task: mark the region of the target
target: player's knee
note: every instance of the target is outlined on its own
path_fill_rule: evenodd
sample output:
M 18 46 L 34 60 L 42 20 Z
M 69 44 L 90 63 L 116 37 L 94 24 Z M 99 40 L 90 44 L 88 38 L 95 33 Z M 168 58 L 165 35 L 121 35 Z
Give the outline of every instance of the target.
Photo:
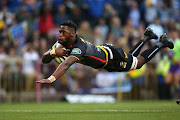
M 138 61 L 137 68 L 135 69 L 140 69 L 145 63 L 145 59 L 141 56 L 140 56 L 136 58 L 138 59 Z
M 138 64 L 136 69 L 140 69 L 143 65 L 142 64 Z

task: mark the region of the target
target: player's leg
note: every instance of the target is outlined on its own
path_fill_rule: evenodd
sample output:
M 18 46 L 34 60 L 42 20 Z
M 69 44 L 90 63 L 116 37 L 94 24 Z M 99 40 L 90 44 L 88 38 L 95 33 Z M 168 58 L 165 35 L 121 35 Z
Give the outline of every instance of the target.
M 169 70 L 168 75 L 167 74 L 165 81 L 166 79 L 166 83 L 171 84 L 169 83 L 173 83 L 176 88 L 180 86 L 179 85 L 180 77 L 179 78 L 180 74 L 180 67 L 177 63 L 176 65 L 171 65 Z
M 168 47 L 171 49 L 175 48 L 174 47 L 174 46 L 173 42 L 169 39 L 168 38 L 166 35 L 167 34 L 162 34 L 160 37 L 160 42 L 159 42 L 154 46 L 151 48 L 146 50 L 142 53 L 141 54 L 141 55 L 137 57 L 138 62 L 137 65 L 137 69 L 141 68 L 142 66 L 153 58 L 159 50 L 163 48 Z
M 147 27 L 144 33 L 144 35 L 138 43 L 131 49 L 129 53 L 130 53 L 134 56 L 137 57 L 139 54 L 144 44 L 148 41 L 152 39 L 157 39 L 158 37 L 155 33 L 154 34 L 152 29 L 148 27 L 148 29 Z
M 170 84 L 172 81 L 172 76 L 173 76 L 171 72 L 169 72 L 166 77 L 165 79 L 165 83 L 168 84 Z
M 174 85 L 177 89 L 179 87 L 179 83 L 180 79 L 179 76 L 180 74 L 179 73 L 175 73 L 174 76 Z
M 178 67 L 177 65 L 172 65 L 171 63 L 168 73 L 165 78 L 165 83 L 168 84 L 172 83 L 173 79 L 173 73 L 174 75 Z

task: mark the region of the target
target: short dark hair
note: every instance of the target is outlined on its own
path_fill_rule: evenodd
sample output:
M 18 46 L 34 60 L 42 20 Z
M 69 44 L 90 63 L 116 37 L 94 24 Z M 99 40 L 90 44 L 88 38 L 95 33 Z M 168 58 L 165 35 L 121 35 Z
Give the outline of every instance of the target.
M 77 29 L 77 25 L 73 22 L 69 20 L 70 21 L 66 21 L 60 24 L 63 25 L 73 28 L 76 34 Z

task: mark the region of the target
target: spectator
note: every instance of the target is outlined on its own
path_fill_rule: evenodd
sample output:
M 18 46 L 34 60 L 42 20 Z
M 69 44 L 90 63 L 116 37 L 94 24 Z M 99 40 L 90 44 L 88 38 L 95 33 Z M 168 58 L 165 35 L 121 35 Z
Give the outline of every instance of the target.
M 25 74 L 26 78 L 26 83 L 25 88 L 26 92 L 33 92 L 35 89 L 35 76 L 36 70 L 35 66 L 36 64 L 36 60 L 38 60 L 39 56 L 37 52 L 33 50 L 35 49 L 32 46 L 32 44 L 27 44 L 24 49 L 23 54 L 23 73 Z
M 23 56 L 22 55 L 22 51 L 19 45 L 19 41 L 18 40 L 14 40 L 12 43 L 13 48 L 14 46 L 15 51 L 15 55 L 19 57 Z
M 158 14 L 157 3 L 158 5 L 158 0 L 145 0 L 145 6 L 146 4 L 145 11 L 145 19 L 147 24 L 145 25 L 148 25 L 153 22 L 156 17 L 157 19 Z
M 103 16 L 105 20 L 108 25 L 110 24 L 111 17 L 116 16 L 117 16 L 117 12 L 113 7 L 112 5 L 107 3 L 108 4 L 105 4 L 104 12 Z M 101 18 L 102 18 L 102 17 L 101 16 Z
M 85 12 L 82 12 L 80 8 L 76 6 L 75 7 L 71 9 L 71 12 L 70 19 L 73 21 L 79 26 L 79 25 L 81 22 L 81 21 L 85 19 L 84 17 L 86 16 L 81 15 Z
M 11 25 L 13 21 L 12 16 L 13 18 L 13 14 L 10 12 L 8 10 L 6 6 L 3 6 L 0 11 L 0 21 L 4 20 L 2 21 L 4 21 L 6 25 Z
M 43 3 L 40 10 L 40 14 L 39 17 L 40 15 L 39 24 L 39 29 L 40 33 L 42 36 L 46 36 L 47 32 L 53 28 L 54 26 L 53 17 L 51 11 L 51 6 L 49 4 L 45 3 Z
M 132 46 L 132 41 L 136 36 L 137 38 L 137 32 L 133 26 L 133 20 L 130 18 L 128 18 L 125 25 L 123 27 L 123 36 L 127 38 L 128 42 L 128 44 L 131 48 Z
M 104 38 L 100 31 L 101 30 L 97 27 L 95 27 L 93 31 L 93 36 L 92 34 L 93 38 L 93 44 L 97 46 L 97 45 L 101 44 L 105 44 Z
M 166 28 L 165 26 L 165 30 L 168 34 L 168 32 L 174 29 L 177 29 L 178 31 L 178 22 L 174 22 L 176 21 L 172 18 L 170 18 L 168 22 Z M 179 25 L 180 25 L 180 24 L 179 23 Z M 180 29 L 179 28 L 179 30 L 180 30 Z
M 36 20 L 34 20 L 36 17 L 36 13 L 35 12 L 29 13 L 31 12 L 27 10 L 29 9 L 25 6 L 21 6 L 19 9 L 17 15 L 16 13 L 16 17 L 17 23 L 20 23 L 26 21 L 27 22 L 28 30 L 27 28 L 28 35 L 27 33 L 27 38 L 31 38 L 32 34 L 33 34 L 34 26 L 34 21 Z M 28 43 L 29 41 L 32 42 L 31 39 L 28 41 L 27 39 Z
M 54 17 L 54 23 L 57 25 L 59 25 L 63 22 L 69 19 L 69 16 L 66 12 L 66 8 L 64 4 L 63 4 L 59 6 L 57 12 Z
M 180 1 L 178 0 L 172 0 L 172 4 L 173 14 L 173 19 L 176 21 L 180 21 L 180 10 L 179 12 L 180 8 Z
M 140 20 L 140 12 L 138 8 L 138 5 L 136 1 L 132 1 L 131 6 L 130 4 L 131 10 L 130 8 L 129 16 L 133 21 L 132 20 L 133 24 L 133 28 L 137 28 L 139 24 Z
M 157 77 L 158 81 L 158 89 L 159 99 L 170 99 L 171 97 L 171 93 L 170 86 L 171 88 L 170 84 L 166 84 L 165 82 L 165 78 L 168 73 L 168 72 L 170 65 L 170 61 L 169 61 L 167 56 L 163 56 L 161 60 L 160 60 L 158 65 L 157 63 L 157 67 L 156 71 L 158 75 Z
M 104 38 L 106 38 L 109 30 L 108 24 L 107 26 L 106 22 L 104 18 L 100 18 L 98 21 L 97 28 L 99 28 L 101 33 L 102 34 Z
M 6 63 L 7 71 L 10 73 L 18 73 L 20 71 L 19 67 L 21 67 L 17 65 L 20 64 L 22 60 L 21 61 L 21 57 L 16 56 L 15 52 L 16 54 L 16 51 L 14 47 L 10 47 L 8 50 L 8 55 L 7 56 Z
M 86 94 L 90 93 L 90 89 L 93 87 L 93 83 L 92 80 L 93 82 L 94 73 L 92 68 L 87 66 L 84 66 L 79 64 L 77 65 L 78 64 L 75 65 L 74 63 L 76 74 L 71 74 L 73 78 L 74 83 L 73 86 L 70 86 L 73 88 L 73 92 L 81 94 Z M 85 79 L 88 81 L 84 82 L 84 80 Z
M 89 20 L 92 22 L 90 22 L 92 25 L 93 26 L 97 24 L 97 22 L 98 18 L 102 17 L 104 13 L 104 6 L 107 1 L 108 0 L 82 0 L 87 3 L 89 7 L 89 16 L 90 14 Z
M 118 8 L 115 9 L 118 11 L 118 16 L 120 17 L 122 24 L 123 25 L 124 25 L 129 17 L 130 8 L 129 5 L 129 1 L 125 0 L 127 1 L 122 1 L 116 0 L 118 5 L 119 5 Z M 125 11 L 127 12 L 124 12 Z
M 92 32 L 90 24 L 88 21 L 82 21 L 80 24 L 80 26 L 78 30 L 78 33 L 80 36 L 81 37 L 84 39 L 85 39 L 90 42 L 91 42 L 92 38 Z
M 0 49 L 0 74 L 2 74 L 4 70 L 4 66 L 5 60 L 7 56 L 7 54 L 6 54 L 3 46 L 1 46 Z
M 51 49 L 51 47 L 49 47 L 47 43 L 47 39 L 42 37 L 41 37 L 39 41 L 39 54 L 42 58 L 43 53 L 49 49 Z
M 106 43 L 110 44 L 114 44 L 116 41 L 115 42 L 115 37 L 113 33 L 111 32 L 109 32 L 106 39 Z
M 54 44 L 57 40 L 58 42 L 58 39 L 55 39 L 55 36 L 52 30 L 50 30 L 47 34 L 46 40 L 47 39 L 46 41 L 48 41 L 48 45 L 43 48 L 47 48 L 45 47 L 50 48 L 54 45 Z M 46 44 L 47 44 L 47 43 L 46 42 Z
M 171 18 L 172 14 L 173 14 L 172 9 L 171 7 L 168 7 L 168 4 L 164 2 L 163 1 L 161 5 L 160 3 L 159 9 L 160 19 L 160 21 L 164 28 L 165 27 L 166 27 L 170 18 Z
M 163 32 L 164 34 L 164 30 L 161 24 L 160 25 L 160 21 L 159 18 L 155 18 L 153 22 L 153 23 L 150 24 L 149 27 L 152 28 L 152 29 L 159 37 Z M 159 42 L 157 40 L 153 40 L 154 43 Z
M 169 53 L 169 57 L 171 61 L 170 68 L 168 73 L 166 77 L 166 84 L 168 84 L 173 83 L 175 87 L 175 88 L 179 87 L 179 83 L 180 79 L 179 80 L 180 72 L 180 53 L 179 55 L 180 47 L 180 39 L 178 35 L 178 32 L 176 30 L 172 30 L 170 33 L 171 38 L 174 42 L 175 43 L 174 46 L 175 46 L 174 49 L 172 49 Z
M 122 31 L 121 22 L 118 16 L 114 16 L 111 18 L 110 27 L 110 33 L 111 31 L 114 36 L 116 41 L 119 37 L 123 36 L 122 35 Z

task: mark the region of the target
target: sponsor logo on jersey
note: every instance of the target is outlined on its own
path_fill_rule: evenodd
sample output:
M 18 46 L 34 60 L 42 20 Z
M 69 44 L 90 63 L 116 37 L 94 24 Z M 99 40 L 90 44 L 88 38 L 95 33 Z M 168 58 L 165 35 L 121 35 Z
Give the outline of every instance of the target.
M 81 54 L 82 53 L 80 49 L 78 48 L 74 48 L 71 53 L 72 54 Z
M 126 68 L 127 62 L 122 62 L 124 61 L 120 62 L 120 66 L 122 66 L 122 68 Z

